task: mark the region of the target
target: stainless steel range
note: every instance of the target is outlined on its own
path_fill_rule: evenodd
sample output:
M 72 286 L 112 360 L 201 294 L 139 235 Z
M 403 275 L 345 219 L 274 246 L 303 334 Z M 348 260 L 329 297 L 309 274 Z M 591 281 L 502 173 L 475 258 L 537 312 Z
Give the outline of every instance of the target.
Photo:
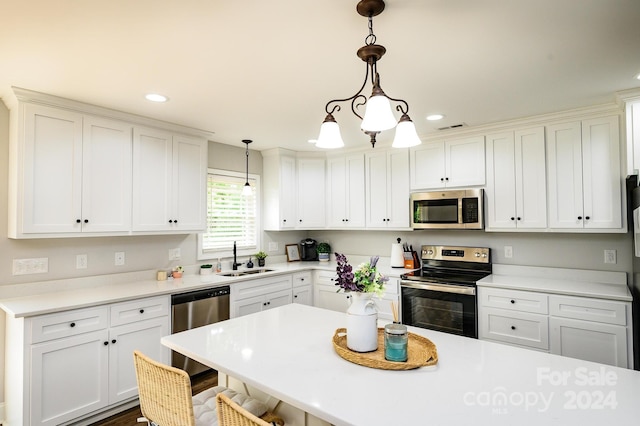
M 492 273 L 490 248 L 443 246 L 422 246 L 421 254 L 422 268 L 418 271 L 401 276 L 401 300 L 402 322 L 405 324 L 470 337 L 477 338 L 477 315 L 476 282 Z

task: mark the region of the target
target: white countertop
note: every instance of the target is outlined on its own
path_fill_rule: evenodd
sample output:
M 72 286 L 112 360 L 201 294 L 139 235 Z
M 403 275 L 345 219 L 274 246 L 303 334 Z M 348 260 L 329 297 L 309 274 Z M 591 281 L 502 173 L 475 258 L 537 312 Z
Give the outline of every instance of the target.
M 632 295 L 626 283 L 626 273 L 620 272 L 595 271 L 509 265 L 501 265 L 493 264 L 493 274 L 478 281 L 476 286 L 529 291 L 534 291 L 555 294 L 578 296 L 624 301 L 632 301 Z
M 281 307 L 164 337 L 161 342 L 168 347 L 264 391 L 277 398 L 336 425 L 398 425 L 421 424 L 446 425 L 524 425 L 601 426 L 606 424 L 625 425 L 637 423 L 640 418 L 640 372 L 412 327 L 409 331 L 429 338 L 437 346 L 439 362 L 436 366 L 407 371 L 390 371 L 368 368 L 348 362 L 335 353 L 331 341 L 335 329 L 346 326 L 345 314 L 296 304 Z
M 185 275 L 181 278 L 162 281 L 156 281 L 156 271 L 146 271 L 134 273 L 51 281 L 0 287 L 0 309 L 16 317 L 26 317 L 51 313 L 153 296 L 174 294 L 236 283 L 241 281 L 245 281 L 308 270 L 325 270 L 336 271 L 336 262 L 288 262 L 290 263 L 267 264 L 265 268 L 274 271 L 237 277 L 226 277 L 218 274 L 204 275 Z M 389 268 L 381 258 L 380 273 L 396 277 L 411 270 Z M 359 263 L 350 262 L 354 267 Z M 222 271 L 228 273 L 233 271 Z

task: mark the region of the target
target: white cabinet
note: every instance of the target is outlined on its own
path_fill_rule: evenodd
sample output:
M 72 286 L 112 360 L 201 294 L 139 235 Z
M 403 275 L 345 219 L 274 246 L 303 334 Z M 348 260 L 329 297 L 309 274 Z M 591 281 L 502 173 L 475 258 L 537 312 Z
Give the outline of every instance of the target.
M 131 160 L 132 126 L 118 121 L 105 119 L 47 106 L 23 103 L 19 107 L 13 125 L 18 128 L 12 141 L 13 146 L 11 163 L 9 201 L 9 238 L 35 238 L 104 233 L 110 235 L 125 234 L 130 230 L 131 218 Z
M 473 137 L 425 144 L 410 149 L 411 190 L 432 189 L 485 185 L 484 139 L 483 135 Z
M 407 150 L 401 149 L 369 152 L 365 156 L 366 188 L 366 228 L 401 228 L 408 229 L 410 225 L 409 196 L 409 156 Z
M 231 318 L 237 317 L 292 303 L 292 294 L 293 282 L 291 274 L 235 283 L 231 288 L 230 303 L 230 314 Z
M 546 183 L 545 158 L 545 143 L 543 126 L 529 129 L 525 129 L 489 135 L 486 136 L 486 161 L 487 179 L 486 192 L 487 230 L 518 230 L 543 229 L 547 227 Z
M 632 360 L 631 314 L 631 303 L 593 298 L 494 288 L 478 287 L 478 310 L 479 338 L 550 352 L 555 354 L 627 368 L 631 368 Z
M 297 166 L 297 218 L 296 227 L 299 229 L 313 229 L 324 228 L 326 224 L 325 215 L 326 208 L 325 199 L 325 158 L 298 158 L 296 162 Z
M 7 381 L 13 389 L 6 396 L 8 423 L 28 426 L 41 425 L 58 425 L 137 397 L 137 387 L 132 354 L 133 349 L 140 349 L 153 358 L 164 363 L 169 363 L 169 350 L 160 344 L 160 338 L 170 333 L 169 296 L 161 296 L 110 305 L 88 308 L 27 318 L 7 317 L 7 347 L 11 348 L 11 368 L 7 372 Z
M 133 232 L 180 232 L 201 231 L 206 228 L 207 143 L 205 139 L 173 134 L 167 131 L 149 128 L 138 127 L 134 128 L 133 156 Z
M 548 351 L 549 347 L 548 308 L 548 295 L 531 292 L 480 288 L 478 288 L 478 312 L 479 338 Z
M 365 171 L 364 154 L 354 154 L 343 157 L 331 158 L 327 160 L 327 200 L 328 228 L 365 228 Z
M 309 270 L 304 272 L 296 273 L 292 275 L 293 283 L 293 303 L 298 303 L 313 306 L 313 285 L 312 274 Z
M 620 171 L 619 134 L 619 116 L 608 116 L 600 118 L 558 124 L 547 127 L 547 158 L 549 217 L 549 227 L 556 229 L 576 229 L 615 230 L 622 231 L 622 213 L 621 194 L 622 188 Z
M 263 225 L 265 230 L 269 231 L 295 229 L 296 223 L 297 190 L 296 185 L 296 161 L 294 152 L 280 149 L 263 151 L 263 190 L 264 210 Z
M 630 304 L 625 302 L 607 301 L 589 298 L 551 295 L 550 300 L 551 320 L 550 318 L 551 336 L 550 352 L 556 354 L 627 368 L 632 360 L 632 354 L 631 333 L 627 326 L 631 325 Z

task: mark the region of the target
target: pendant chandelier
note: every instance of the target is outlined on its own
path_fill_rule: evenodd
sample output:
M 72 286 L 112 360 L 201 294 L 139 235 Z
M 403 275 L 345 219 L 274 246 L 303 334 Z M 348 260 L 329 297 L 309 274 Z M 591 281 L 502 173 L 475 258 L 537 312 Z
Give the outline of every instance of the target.
M 360 0 L 357 5 L 356 10 L 360 15 L 368 18 L 368 25 L 369 33 L 365 39 L 365 45 L 357 50 L 357 56 L 366 63 L 366 71 L 364 81 L 358 92 L 348 98 L 331 100 L 325 105 L 326 117 L 321 127 L 316 146 L 322 148 L 339 148 L 344 146 L 339 127 L 332 113 L 341 110 L 339 103 L 351 101 L 351 111 L 362 120 L 361 130 L 370 137 L 371 145 L 375 147 L 376 137 L 380 132 L 396 127 L 396 132 L 392 147 L 400 148 L 415 146 L 421 143 L 416 131 L 414 124 L 408 115 L 409 106 L 405 100 L 393 98 L 385 94 L 380 85 L 380 78 L 377 68 L 377 63 L 386 51 L 384 46 L 376 44 L 376 37 L 373 31 L 373 17 L 378 15 L 385 9 L 384 0 Z M 372 93 L 368 100 L 362 93 L 370 78 L 372 86 Z M 396 108 L 401 114 L 401 119 L 397 122 L 391 107 L 391 102 L 397 103 Z M 357 112 L 358 107 L 366 106 L 364 118 Z
M 243 196 L 248 196 L 252 194 L 252 189 L 250 185 L 248 180 L 249 162 L 249 144 L 252 143 L 252 140 L 244 139 L 246 140 L 242 140 L 242 143 L 246 144 L 246 150 L 245 154 L 246 158 L 246 182 L 243 188 L 242 193 Z

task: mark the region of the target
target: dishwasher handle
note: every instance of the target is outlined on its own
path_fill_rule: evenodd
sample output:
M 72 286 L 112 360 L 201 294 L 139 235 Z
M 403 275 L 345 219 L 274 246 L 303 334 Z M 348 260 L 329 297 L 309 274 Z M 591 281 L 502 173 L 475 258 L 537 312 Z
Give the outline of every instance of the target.
M 177 294 L 171 296 L 171 302 L 172 306 L 174 305 L 192 302 L 204 299 L 217 297 L 226 296 L 230 294 L 230 286 L 221 286 L 217 287 L 203 290 L 199 290 L 186 293 Z

